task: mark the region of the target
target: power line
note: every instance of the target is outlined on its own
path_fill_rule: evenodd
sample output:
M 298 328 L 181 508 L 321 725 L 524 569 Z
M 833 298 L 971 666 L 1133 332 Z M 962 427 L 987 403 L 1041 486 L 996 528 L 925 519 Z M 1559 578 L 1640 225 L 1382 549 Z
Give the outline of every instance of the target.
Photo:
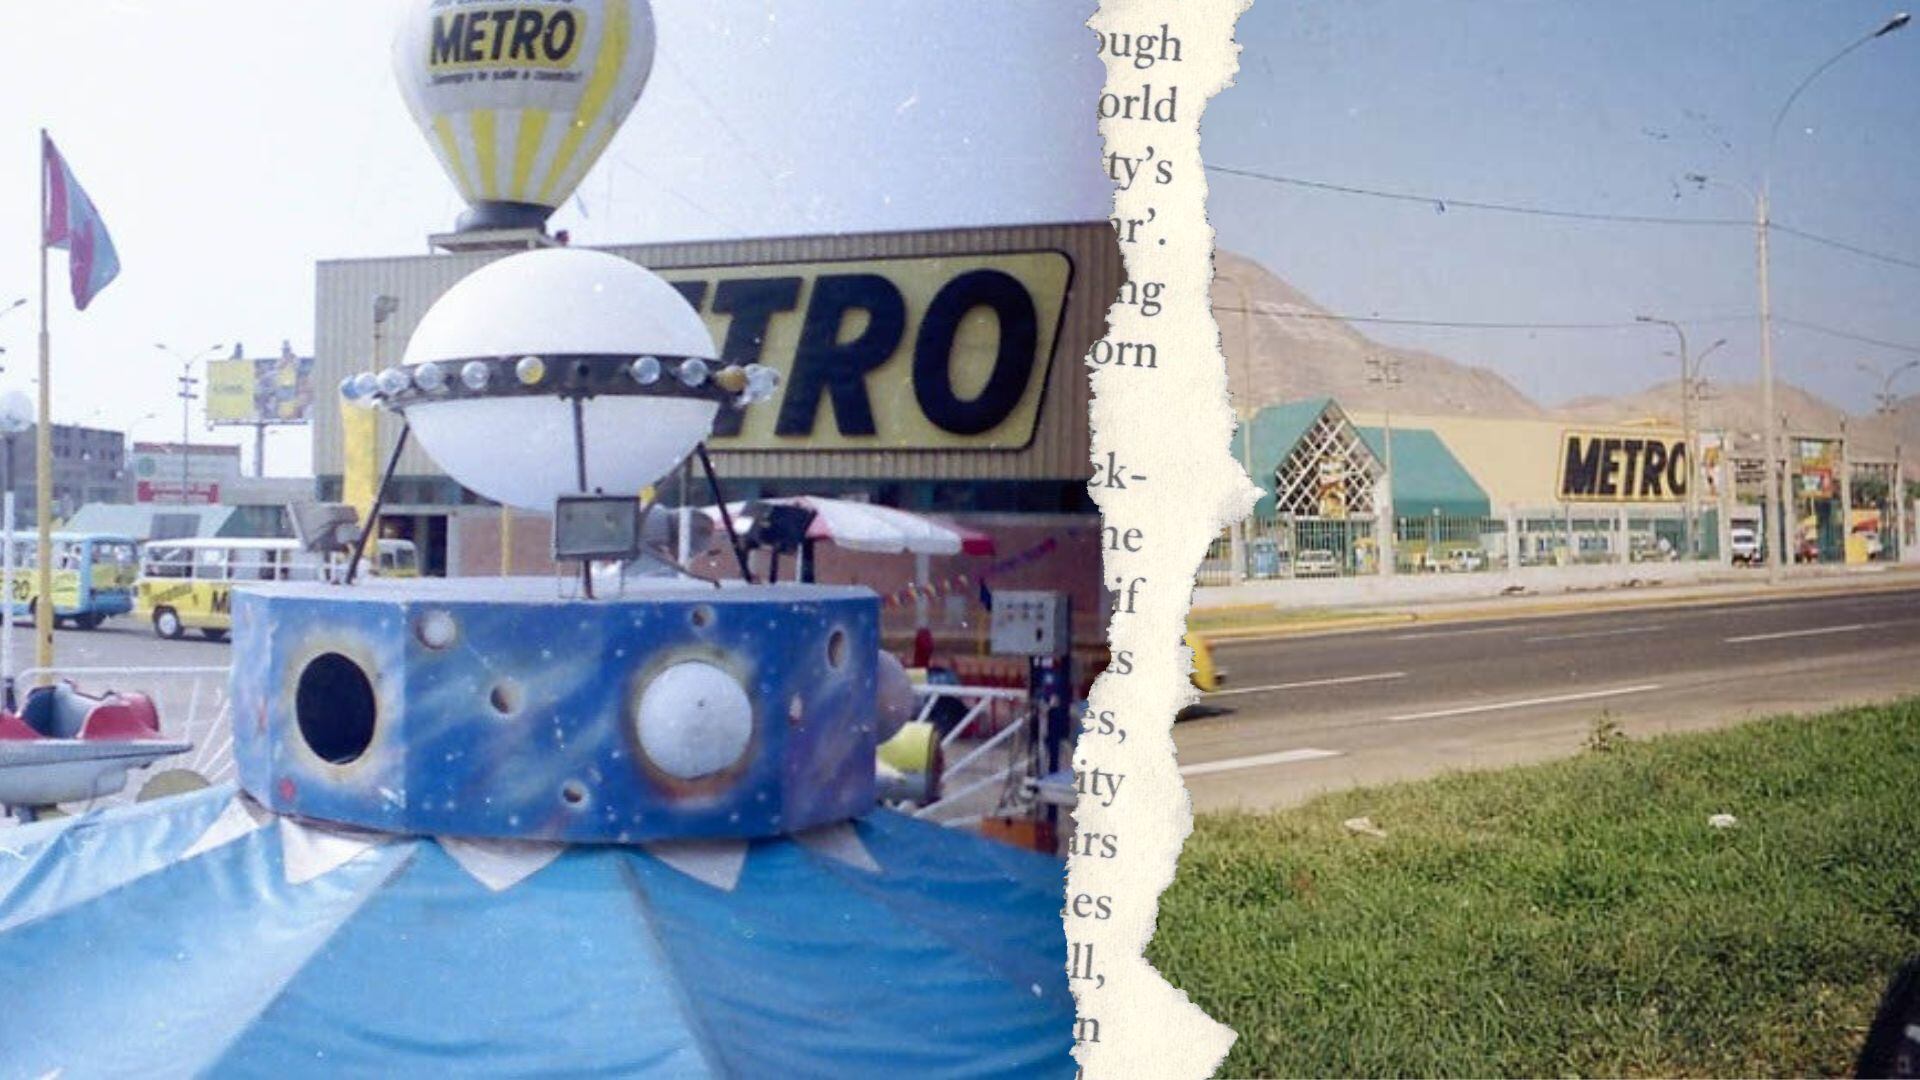
M 1538 217 L 1612 223 L 1720 227 L 1753 225 L 1744 219 L 1601 213 L 1532 205 L 1465 199 L 1347 185 L 1249 170 L 1214 164 L 1206 164 L 1207 171 L 1302 188 L 1431 206 L 1441 212 L 1456 208 Z
M 1290 312 L 1215 305 L 1211 309 L 1217 312 L 1242 313 L 1272 318 L 1332 321 L 1380 325 L 1412 326 L 1466 329 L 1572 331 L 1585 331 L 1627 329 L 1645 329 L 1646 324 L 1635 321 L 1597 322 L 1503 322 L 1446 320 L 1400 317 L 1351 315 L 1319 312 Z M 1750 321 L 1755 315 L 1687 320 L 1685 325 L 1703 325 Z
M 1442 212 L 1454 208 L 1588 222 L 1705 227 L 1753 227 L 1754 222 L 1747 219 L 1601 213 L 1533 205 L 1484 201 L 1348 185 L 1211 164 L 1204 166 L 1209 171 L 1300 188 L 1430 206 Z M 1872 249 L 1771 220 L 1768 227 L 1783 234 L 1887 264 L 1920 271 L 1920 259 L 1913 259 Z
M 1784 234 L 1817 244 L 1837 249 L 1858 256 L 1888 264 L 1920 271 L 1920 261 L 1877 251 L 1772 221 L 1769 227 Z
M 1920 355 L 1920 345 L 1891 341 L 1845 331 L 1815 323 L 1784 317 L 1776 317 L 1776 321 L 1784 325 L 1837 338 L 1899 351 Z
M 1429 319 L 1402 317 L 1352 315 L 1320 312 L 1291 312 L 1256 309 L 1225 305 L 1212 305 L 1212 311 L 1247 314 L 1277 319 L 1291 319 L 1380 325 L 1478 330 L 1529 331 L 1600 331 L 1645 328 L 1647 324 L 1636 321 L 1601 322 L 1507 322 Z M 1781 325 L 1868 345 L 1920 355 L 1920 345 L 1889 340 L 1856 333 L 1803 320 L 1777 316 L 1775 321 Z M 1682 320 L 1683 325 L 1696 326 L 1750 322 L 1758 316 L 1749 314 Z

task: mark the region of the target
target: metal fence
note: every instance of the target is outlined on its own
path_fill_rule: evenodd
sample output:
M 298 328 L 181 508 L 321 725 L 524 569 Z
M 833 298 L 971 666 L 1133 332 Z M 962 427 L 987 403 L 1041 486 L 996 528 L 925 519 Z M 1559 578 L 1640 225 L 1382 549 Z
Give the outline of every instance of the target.
M 1430 514 L 1398 516 L 1394 522 L 1392 549 L 1395 573 L 1473 573 L 1588 564 L 1669 562 L 1681 559 L 1686 547 L 1686 524 L 1678 509 L 1608 508 L 1520 510 L 1500 516 Z M 1382 569 L 1375 519 L 1281 517 L 1249 518 L 1244 525 L 1242 577 L 1248 581 L 1341 577 L 1375 574 Z M 1197 576 L 1197 585 L 1231 584 L 1234 579 L 1232 531 L 1224 531 L 1212 542 Z M 1719 558 L 1717 511 L 1706 511 L 1697 520 L 1695 533 L 1701 559 Z

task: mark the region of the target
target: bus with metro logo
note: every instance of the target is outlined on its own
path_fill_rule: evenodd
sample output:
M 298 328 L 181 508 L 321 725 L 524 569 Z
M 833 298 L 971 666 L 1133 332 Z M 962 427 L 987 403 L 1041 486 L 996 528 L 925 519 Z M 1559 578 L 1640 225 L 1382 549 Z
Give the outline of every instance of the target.
M 344 561 L 311 551 L 295 539 L 245 538 L 192 538 L 151 541 L 142 547 L 134 609 L 162 639 L 180 639 L 193 629 L 209 640 L 224 641 L 231 631 L 231 590 L 236 585 L 292 581 L 338 581 L 346 575 Z M 410 541 L 383 537 L 362 565 L 361 572 L 370 576 L 417 577 L 417 551 Z

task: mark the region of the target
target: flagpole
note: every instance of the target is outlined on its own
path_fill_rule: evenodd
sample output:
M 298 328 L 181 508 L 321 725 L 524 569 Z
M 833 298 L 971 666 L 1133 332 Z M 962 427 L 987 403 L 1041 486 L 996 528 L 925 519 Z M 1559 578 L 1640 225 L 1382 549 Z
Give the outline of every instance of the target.
M 39 268 L 40 298 L 38 410 L 36 428 L 36 511 L 38 527 L 35 618 L 36 640 L 36 665 L 43 671 L 38 683 L 47 683 L 53 662 L 53 630 L 51 524 L 52 483 L 51 464 L 50 339 L 48 325 L 48 252 L 46 231 L 49 199 L 48 182 L 47 132 L 43 127 L 40 131 L 40 235 Z

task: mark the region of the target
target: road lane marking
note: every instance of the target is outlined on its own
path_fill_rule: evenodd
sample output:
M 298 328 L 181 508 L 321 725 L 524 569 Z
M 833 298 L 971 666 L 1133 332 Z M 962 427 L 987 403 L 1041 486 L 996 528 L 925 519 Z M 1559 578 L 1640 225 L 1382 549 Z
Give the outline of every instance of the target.
M 1525 642 L 1533 643 L 1567 641 L 1654 632 L 1667 629 L 1665 625 L 1640 625 L 1607 630 L 1591 631 L 1552 635 L 1537 636 L 1526 638 Z
M 1883 622 L 1863 623 L 1732 637 L 1723 639 L 1723 643 L 1731 644 L 1755 642 L 1852 632 L 1889 625 Z
M 1401 722 L 1443 718 L 1544 705 L 1559 704 L 1654 691 L 1663 688 L 1658 684 L 1643 684 L 1633 686 L 1463 707 L 1386 717 L 1389 722 Z
M 1268 765 L 1293 763 L 1342 756 L 1342 752 L 1310 748 L 1293 750 L 1199 763 L 1182 767 L 1179 771 L 1182 777 L 1253 768 Z
M 1441 637 L 1451 637 L 1520 632 L 1528 628 L 1524 625 L 1504 625 L 1493 627 L 1482 627 L 1455 629 L 1438 629 L 1419 632 L 1397 634 L 1388 636 L 1385 640 L 1402 641 Z
M 1237 688 L 1210 692 L 1203 696 L 1208 699 L 1234 695 L 1352 684 L 1399 679 L 1406 677 L 1407 672 L 1388 672 L 1372 674 L 1318 679 L 1251 687 Z

